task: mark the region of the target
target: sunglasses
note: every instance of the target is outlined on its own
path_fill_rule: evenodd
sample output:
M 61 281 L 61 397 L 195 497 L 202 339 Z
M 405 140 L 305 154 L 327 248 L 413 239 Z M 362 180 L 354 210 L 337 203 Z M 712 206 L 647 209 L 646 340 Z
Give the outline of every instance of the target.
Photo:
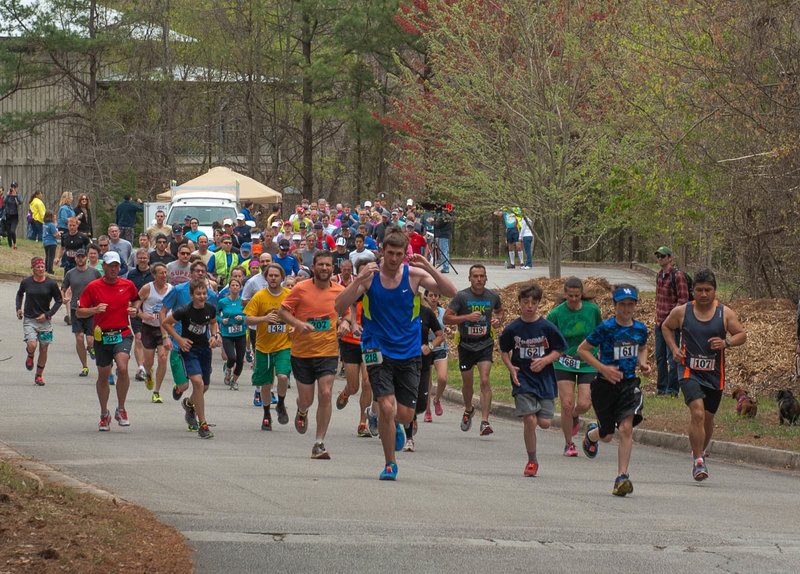
M 662 259 L 668 257 L 667 255 L 662 254 L 658 254 L 656 255 L 657 259 Z

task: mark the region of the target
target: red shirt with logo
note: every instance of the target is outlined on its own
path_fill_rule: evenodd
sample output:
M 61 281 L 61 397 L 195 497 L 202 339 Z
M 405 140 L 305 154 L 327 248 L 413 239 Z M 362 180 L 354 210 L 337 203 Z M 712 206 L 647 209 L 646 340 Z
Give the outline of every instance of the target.
M 99 327 L 103 330 L 122 330 L 128 328 L 129 324 L 128 308 L 130 303 L 138 299 L 138 292 L 133 282 L 119 277 L 115 283 L 108 283 L 103 277 L 89 283 L 81 295 L 78 305 L 83 308 L 89 308 L 94 307 L 101 303 L 107 303 L 108 307 L 105 312 L 94 315 L 94 327 Z

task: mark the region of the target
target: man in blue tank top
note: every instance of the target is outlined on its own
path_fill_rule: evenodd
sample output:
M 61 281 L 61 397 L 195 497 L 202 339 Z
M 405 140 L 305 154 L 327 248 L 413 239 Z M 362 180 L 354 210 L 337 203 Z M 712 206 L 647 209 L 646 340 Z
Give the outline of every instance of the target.
M 380 480 L 395 480 L 397 472 L 395 452 L 403 447 L 405 440 L 402 426 L 412 421 L 415 411 L 421 364 L 419 307 L 420 303 L 418 292 L 420 287 L 451 297 L 457 294 L 455 286 L 421 255 L 415 254 L 408 258 L 408 265 L 404 264 L 409 238 L 398 228 L 393 227 L 386 230 L 382 250 L 383 256 L 381 265 L 371 262 L 365 265 L 350 285 L 336 297 L 335 308 L 338 313 L 345 313 L 363 294 L 362 307 L 363 331 L 361 335 L 361 345 L 374 397 L 379 409 L 378 424 L 386 462 Z
M 703 269 L 695 275 L 694 300 L 674 308 L 662 325 L 662 332 L 677 364 L 681 390 L 690 412 L 689 438 L 693 456 L 692 475 L 697 482 L 708 478 L 705 456 L 714 428 L 714 416 L 719 406 L 725 385 L 725 349 L 746 343 L 747 335 L 736 313 L 716 300 L 716 281 L 714 273 L 708 269 Z M 680 348 L 674 334 L 675 329 L 681 329 Z

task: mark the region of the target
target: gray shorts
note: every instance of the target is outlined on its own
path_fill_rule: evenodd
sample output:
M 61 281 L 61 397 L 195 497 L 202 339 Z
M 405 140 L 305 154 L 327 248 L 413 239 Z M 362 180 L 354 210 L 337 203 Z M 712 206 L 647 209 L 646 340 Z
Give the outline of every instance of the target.
M 73 334 L 84 334 L 82 335 L 93 337 L 93 328 L 94 320 L 93 316 L 82 318 L 77 317 L 76 312 L 76 306 L 73 306 L 70 311 L 71 321 L 71 329 Z
M 513 397 L 515 402 L 515 415 L 521 417 L 532 414 L 536 414 L 538 418 L 547 419 L 552 419 L 555 411 L 555 403 L 554 399 L 542 399 L 531 393 L 519 393 Z
M 41 322 L 33 318 L 23 317 L 23 338 L 24 342 L 38 341 L 42 345 L 49 345 L 52 340 L 53 328 L 50 320 L 46 320 Z M 49 334 L 50 340 L 42 340 L 42 337 L 47 338 Z

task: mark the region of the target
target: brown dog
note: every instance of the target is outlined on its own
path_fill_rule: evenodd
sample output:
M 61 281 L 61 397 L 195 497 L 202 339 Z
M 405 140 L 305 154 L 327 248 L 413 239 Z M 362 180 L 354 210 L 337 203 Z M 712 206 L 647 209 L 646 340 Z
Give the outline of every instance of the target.
M 789 425 L 794 425 L 797 420 L 800 419 L 800 404 L 793 394 L 790 390 L 781 390 L 776 393 L 776 397 L 779 407 L 779 424 L 783 424 L 785 419 Z
M 752 418 L 756 416 L 758 408 L 757 405 L 757 401 L 752 398 L 748 395 L 747 391 L 741 388 L 737 388 L 732 391 L 732 397 L 737 400 L 737 413 L 744 417 Z

